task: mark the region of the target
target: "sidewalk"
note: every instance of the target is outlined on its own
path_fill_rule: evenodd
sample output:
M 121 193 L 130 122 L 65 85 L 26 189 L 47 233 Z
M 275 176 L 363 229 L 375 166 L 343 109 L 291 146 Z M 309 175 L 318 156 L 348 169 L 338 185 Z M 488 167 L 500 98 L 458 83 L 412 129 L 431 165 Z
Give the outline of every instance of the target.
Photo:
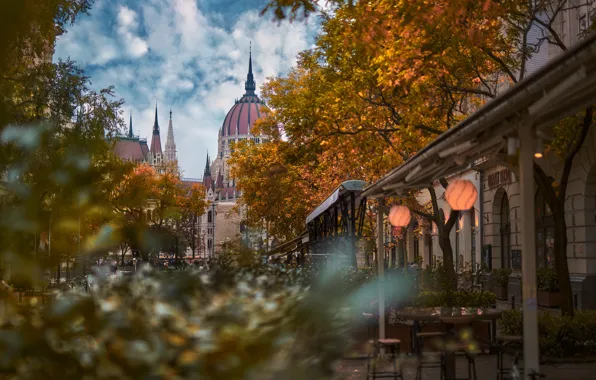
M 540 371 L 546 375 L 546 379 L 550 380 L 554 379 L 559 380 L 591 380 L 596 379 L 596 363 L 584 363 L 582 364 L 569 364 L 545 365 L 541 366 Z M 348 380 L 362 380 L 366 379 L 366 360 L 342 360 L 337 367 L 337 380 L 343 379 Z M 478 380 L 491 379 L 496 379 L 496 355 L 481 355 L 476 358 L 476 365 Z M 414 358 L 406 358 L 401 362 L 403 368 L 404 376 L 404 380 L 414 380 L 416 375 L 416 363 Z M 457 377 L 467 377 L 467 362 L 464 357 L 457 356 Z M 422 377 L 423 380 L 439 380 L 439 369 L 424 369 Z M 381 370 L 391 367 L 389 363 L 385 362 L 381 365 Z M 509 358 L 506 358 L 506 366 L 510 366 Z

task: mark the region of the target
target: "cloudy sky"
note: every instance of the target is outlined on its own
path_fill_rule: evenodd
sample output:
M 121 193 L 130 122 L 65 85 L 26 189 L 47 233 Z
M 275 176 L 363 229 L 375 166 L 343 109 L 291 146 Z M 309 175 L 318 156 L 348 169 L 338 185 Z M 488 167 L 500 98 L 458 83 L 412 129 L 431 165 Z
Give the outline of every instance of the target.
M 59 39 L 54 59 L 71 57 L 91 76 L 93 87 L 97 89 L 111 85 L 115 87 L 117 97 L 125 99 L 124 116 L 127 121 L 130 111 L 133 116 L 133 131 L 143 137 L 151 137 L 156 100 L 158 105 L 162 144 L 165 144 L 170 106 L 173 113 L 174 132 L 180 164 L 184 177 L 202 177 L 207 149 L 214 156 L 217 149 L 217 132 L 227 112 L 244 92 L 244 83 L 248 67 L 249 42 L 252 41 L 253 67 L 258 89 L 268 77 L 286 73 L 295 62 L 297 52 L 311 47 L 317 28 L 316 18 L 307 22 L 281 23 L 273 22 L 270 16 L 259 17 L 259 12 L 268 0 L 97 0 L 89 16 L 84 16 Z

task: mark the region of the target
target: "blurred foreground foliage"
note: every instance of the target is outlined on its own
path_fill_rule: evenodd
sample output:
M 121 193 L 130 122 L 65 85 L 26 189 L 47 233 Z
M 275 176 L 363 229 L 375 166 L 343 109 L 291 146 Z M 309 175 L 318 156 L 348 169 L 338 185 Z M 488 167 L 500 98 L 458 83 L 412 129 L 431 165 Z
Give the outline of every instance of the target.
M 548 358 L 582 356 L 593 356 L 596 352 L 596 342 L 594 338 L 596 335 L 596 311 L 592 310 L 576 310 L 574 317 L 555 315 L 547 310 L 539 311 L 538 318 L 539 342 L 541 355 Z M 523 316 L 521 311 L 517 310 L 504 311 L 502 317 L 499 321 L 499 326 L 500 330 L 503 335 L 523 335 Z
M 296 379 L 324 379 L 333 376 L 333 366 L 346 348 L 345 336 L 349 328 L 346 301 L 350 296 L 337 277 L 320 285 L 318 292 L 309 291 L 299 282 L 299 273 L 253 262 L 247 265 L 232 263 L 228 254 L 223 254 L 206 270 L 200 271 L 194 268 L 179 272 L 173 277 L 145 267 L 133 276 L 113 277 L 98 276 L 89 293 L 65 292 L 43 307 L 33 299 L 26 307 L 18 307 L 5 297 L 1 310 L 0 346 L 4 352 L 0 367 L 8 378 L 35 379 L 114 379 L 141 378 L 264 379 L 273 378 Z

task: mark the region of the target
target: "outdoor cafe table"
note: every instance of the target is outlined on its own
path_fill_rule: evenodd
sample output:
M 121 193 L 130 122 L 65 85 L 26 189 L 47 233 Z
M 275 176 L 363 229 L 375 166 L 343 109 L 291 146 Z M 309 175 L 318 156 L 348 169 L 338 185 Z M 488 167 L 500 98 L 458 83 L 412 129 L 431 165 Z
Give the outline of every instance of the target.
M 416 334 L 419 330 L 419 326 L 420 322 L 441 322 L 443 318 L 447 318 L 460 317 L 468 323 L 475 321 L 489 321 L 491 324 L 491 329 L 490 340 L 494 341 L 496 333 L 496 320 L 501 317 L 502 312 L 498 310 L 490 308 L 449 307 L 420 308 L 414 307 L 407 307 L 395 311 L 395 317 L 400 320 L 414 321 L 414 327 L 412 331 L 415 352 L 418 352 Z M 455 352 L 445 352 L 445 375 L 446 379 L 455 379 Z M 448 333 L 454 329 L 454 323 L 443 323 L 446 326 Z

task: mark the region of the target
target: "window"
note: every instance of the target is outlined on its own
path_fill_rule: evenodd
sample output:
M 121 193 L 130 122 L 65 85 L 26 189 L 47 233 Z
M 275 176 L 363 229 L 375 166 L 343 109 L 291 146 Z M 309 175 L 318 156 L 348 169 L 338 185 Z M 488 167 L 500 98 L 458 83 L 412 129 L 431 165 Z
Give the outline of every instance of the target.
M 511 261 L 510 257 L 511 249 L 511 238 L 510 217 L 508 197 L 507 193 L 504 193 L 501 201 L 500 216 L 500 230 L 501 252 L 501 268 L 511 268 Z
M 552 212 L 549 207 L 540 191 L 538 191 L 535 198 L 536 216 L 536 245 L 537 263 L 538 267 L 552 267 L 554 264 L 554 222 Z
M 580 39 L 583 35 L 591 26 L 591 21 L 594 16 L 594 10 L 590 10 L 591 6 L 588 4 L 579 7 L 578 12 L 578 32 Z
M 212 228 L 208 228 L 208 234 L 211 235 L 213 234 L 213 229 Z
M 414 237 L 414 248 L 413 246 L 414 252 L 414 261 L 417 262 L 419 257 L 419 239 L 416 237 Z
M 579 33 L 582 33 L 587 30 L 588 27 L 587 16 L 588 15 L 584 14 L 579 17 Z
M 208 211 L 208 215 L 207 220 L 208 218 L 207 222 L 209 223 L 212 223 L 212 211 Z
M 207 243 L 207 247 L 208 249 L 212 249 L 212 240 L 210 239 L 208 239 Z

